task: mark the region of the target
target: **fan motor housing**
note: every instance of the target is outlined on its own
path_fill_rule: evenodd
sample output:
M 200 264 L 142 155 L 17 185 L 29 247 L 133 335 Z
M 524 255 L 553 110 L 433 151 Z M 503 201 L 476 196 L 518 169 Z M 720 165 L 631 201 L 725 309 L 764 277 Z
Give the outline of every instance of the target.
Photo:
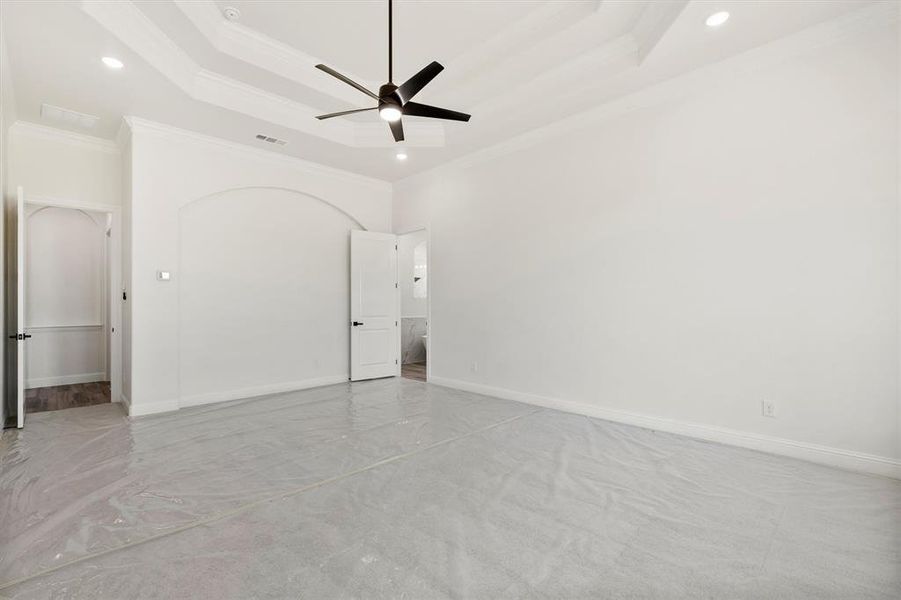
M 379 87 L 379 94 L 380 101 L 379 106 L 380 108 L 385 105 L 392 105 L 400 108 L 402 105 L 402 100 L 396 92 L 398 86 L 388 83 Z

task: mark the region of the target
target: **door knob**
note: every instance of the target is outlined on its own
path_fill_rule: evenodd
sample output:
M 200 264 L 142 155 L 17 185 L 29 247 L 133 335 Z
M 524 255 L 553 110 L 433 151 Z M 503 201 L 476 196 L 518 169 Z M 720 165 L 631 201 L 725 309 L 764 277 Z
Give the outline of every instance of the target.
M 364 324 L 363 322 L 353 321 L 352 324 L 354 327 L 359 326 L 365 325 Z

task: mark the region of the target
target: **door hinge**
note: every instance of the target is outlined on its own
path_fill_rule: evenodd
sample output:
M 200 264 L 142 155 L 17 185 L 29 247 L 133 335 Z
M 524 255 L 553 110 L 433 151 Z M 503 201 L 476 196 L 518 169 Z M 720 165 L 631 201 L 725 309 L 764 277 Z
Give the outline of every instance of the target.
M 398 364 L 398 360 L 396 358 L 395 363 L 396 364 Z
M 398 321 L 395 321 L 395 326 L 398 326 Z
M 395 287 L 397 290 L 398 286 L 398 283 L 395 283 Z

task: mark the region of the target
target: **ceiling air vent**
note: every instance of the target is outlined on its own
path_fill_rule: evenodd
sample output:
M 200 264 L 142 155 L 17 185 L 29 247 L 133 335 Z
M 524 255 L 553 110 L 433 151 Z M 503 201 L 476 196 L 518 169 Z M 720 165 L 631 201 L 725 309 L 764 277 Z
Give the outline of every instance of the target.
M 287 143 L 287 141 L 272 137 L 261 134 L 258 134 L 254 137 L 258 140 L 277 145 L 281 146 L 285 146 Z
M 44 103 L 41 107 L 41 114 L 42 118 L 73 126 L 89 129 L 94 128 L 99 121 L 99 117 L 62 108 Z

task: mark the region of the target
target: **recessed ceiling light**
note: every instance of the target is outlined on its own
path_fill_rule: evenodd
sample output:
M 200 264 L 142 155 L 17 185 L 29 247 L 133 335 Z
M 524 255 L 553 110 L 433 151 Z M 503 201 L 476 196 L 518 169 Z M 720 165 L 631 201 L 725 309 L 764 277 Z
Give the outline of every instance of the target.
M 121 69 L 124 67 L 124 63 L 116 58 L 110 57 L 104 57 L 100 60 L 108 67 L 115 70 Z
M 396 155 L 397 160 L 402 161 L 403 161 L 407 160 L 408 156 L 406 152 L 404 151 L 398 151 Z
M 727 11 L 721 11 L 713 14 L 709 16 L 706 20 L 706 25 L 709 27 L 718 27 L 722 25 L 729 19 L 730 15 Z

